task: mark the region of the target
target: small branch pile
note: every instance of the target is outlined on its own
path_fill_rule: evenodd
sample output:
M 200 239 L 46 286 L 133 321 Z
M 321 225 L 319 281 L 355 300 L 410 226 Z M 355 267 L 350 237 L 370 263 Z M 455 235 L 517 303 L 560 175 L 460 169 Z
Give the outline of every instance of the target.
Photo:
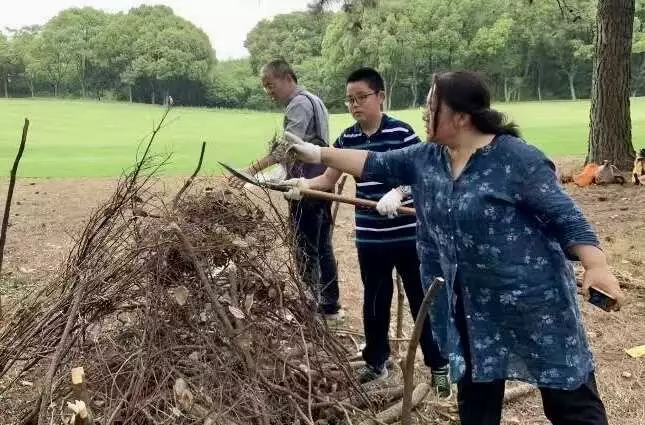
M 134 170 L 119 183 L 112 198 L 91 216 L 69 255 L 58 279 L 28 296 L 7 315 L 0 331 L 0 383 L 0 396 L 28 376 L 43 376 L 35 382 L 40 393 L 20 406 L 24 424 L 64 423 L 70 415 L 65 402 L 74 402 L 70 389 L 69 370 L 82 366 L 88 378 L 89 407 L 97 424 L 234 424 L 335 423 L 328 409 L 335 406 L 343 413 L 342 400 L 364 399 L 364 395 L 352 380 L 348 354 L 315 317 L 315 299 L 292 272 L 286 230 L 264 205 L 262 209 L 244 196 L 225 191 L 189 191 L 168 204 L 152 194 L 152 178 L 159 165 L 149 158 L 147 149 Z

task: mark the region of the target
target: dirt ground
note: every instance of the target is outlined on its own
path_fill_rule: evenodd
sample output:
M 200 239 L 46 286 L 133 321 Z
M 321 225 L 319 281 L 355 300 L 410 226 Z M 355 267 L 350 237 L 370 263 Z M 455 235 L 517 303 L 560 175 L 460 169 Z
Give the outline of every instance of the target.
M 645 288 L 644 277 L 645 247 L 639 244 L 645 240 L 645 223 L 643 219 L 645 202 L 645 188 L 628 185 L 622 186 L 579 188 L 568 184 L 568 189 L 594 225 L 600 236 L 611 263 L 625 288 L 630 303 L 617 314 L 605 313 L 580 299 L 586 325 L 597 363 L 597 372 L 601 395 L 610 414 L 610 423 L 624 425 L 645 424 L 645 358 L 631 359 L 624 350 L 645 343 Z M 81 229 L 88 214 L 99 202 L 111 194 L 114 184 L 113 179 L 34 179 L 19 181 L 15 190 L 3 270 L 5 286 L 1 288 L 4 303 L 8 303 L 31 285 L 51 276 L 65 256 L 75 234 Z M 348 326 L 361 331 L 362 292 L 353 237 L 353 207 L 344 205 L 340 208 L 334 240 L 341 279 L 342 302 L 349 316 Z M 543 416 L 539 397 L 535 395 L 506 406 L 503 424 L 548 424 Z M 167 178 L 162 181 L 160 188 L 175 188 L 183 182 L 182 178 Z M 7 181 L 0 179 L 0 199 L 4 205 Z M 454 423 L 450 418 L 442 416 L 428 423 Z M 345 194 L 354 193 L 349 179 Z M 408 336 L 410 323 L 408 319 L 406 329 Z

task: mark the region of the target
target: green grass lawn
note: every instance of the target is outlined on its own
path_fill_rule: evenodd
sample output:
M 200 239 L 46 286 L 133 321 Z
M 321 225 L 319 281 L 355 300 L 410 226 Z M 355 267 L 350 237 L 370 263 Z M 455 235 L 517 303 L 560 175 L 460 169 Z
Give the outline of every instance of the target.
M 144 140 L 163 113 L 163 108 L 146 105 L 73 101 L 0 99 L 0 178 L 8 173 L 17 148 L 24 118 L 28 117 L 31 122 L 27 147 L 20 166 L 20 177 L 97 177 L 118 175 L 133 163 L 140 141 Z M 281 114 L 196 108 L 175 108 L 170 113 L 167 127 L 161 131 L 155 143 L 155 152 L 174 154 L 165 172 L 177 174 L 189 174 L 195 166 L 202 140 L 208 142 L 203 172 L 207 174 L 220 174 L 218 160 L 240 166 L 263 153 L 271 136 L 280 129 L 282 118 Z M 519 123 L 527 141 L 538 146 L 551 156 L 581 155 L 585 153 L 588 128 L 589 102 L 582 101 L 504 104 L 497 106 Z M 645 129 L 645 99 L 632 99 L 632 112 L 634 143 L 637 148 L 645 145 L 641 142 Z M 393 111 L 392 115 L 409 122 L 422 135 L 423 129 L 420 110 Z M 340 114 L 330 117 L 333 137 L 352 122 L 348 114 Z

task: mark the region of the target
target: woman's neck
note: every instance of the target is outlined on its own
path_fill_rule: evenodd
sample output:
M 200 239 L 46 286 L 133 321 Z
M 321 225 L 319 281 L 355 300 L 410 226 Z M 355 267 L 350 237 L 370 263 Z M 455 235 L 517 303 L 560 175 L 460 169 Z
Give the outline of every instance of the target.
M 451 154 L 458 156 L 470 155 L 479 149 L 489 145 L 494 139 L 495 135 L 469 132 L 457 138 L 449 144 L 447 146 Z
M 477 133 L 468 133 L 463 136 L 454 140 L 453 143 L 447 144 L 449 155 L 451 160 L 452 176 L 455 181 L 461 175 L 471 157 L 477 150 L 490 144 L 494 138 L 494 135 Z

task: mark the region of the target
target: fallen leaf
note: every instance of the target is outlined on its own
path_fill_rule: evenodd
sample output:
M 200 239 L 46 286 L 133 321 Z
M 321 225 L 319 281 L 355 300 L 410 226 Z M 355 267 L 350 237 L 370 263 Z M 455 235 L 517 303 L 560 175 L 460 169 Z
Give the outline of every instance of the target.
M 210 275 L 211 279 L 215 279 L 224 271 L 224 267 L 221 267 L 213 266 L 208 268 L 208 274 Z
M 239 319 L 243 319 L 245 318 L 245 314 L 239 309 L 235 307 L 229 305 L 228 309 L 235 318 Z
M 233 246 L 244 249 L 249 248 L 249 244 L 245 241 L 241 239 L 236 239 L 231 242 L 231 243 Z
M 19 382 L 21 383 L 20 384 L 24 386 L 32 387 L 33 385 L 33 383 L 29 381 L 23 380 Z
M 634 358 L 639 358 L 645 356 L 645 345 L 640 345 L 642 346 L 637 346 L 626 350 L 627 354 Z
M 179 306 L 183 306 L 186 304 L 189 293 L 188 289 L 184 286 L 180 286 L 173 288 L 169 289 L 169 292 Z
M 173 389 L 175 395 L 179 403 L 185 410 L 189 410 L 193 403 L 194 398 L 191 392 L 188 387 L 187 383 L 182 378 L 178 378 L 175 382 Z
M 632 378 L 633 375 L 629 372 L 626 371 L 622 373 L 622 377 L 626 379 L 628 379 Z
M 29 268 L 19 267 L 19 270 L 21 273 L 28 274 L 32 273 L 36 270 L 32 268 Z
M 175 407 L 173 407 L 172 410 L 172 412 L 175 416 L 180 417 L 182 416 L 182 414 L 180 410 Z
M 251 293 L 246 296 L 244 304 L 245 306 L 245 311 L 248 313 L 250 313 L 250 311 L 253 305 L 254 301 L 254 297 L 253 293 Z
M 294 317 L 292 313 L 286 308 L 285 307 L 282 311 L 282 317 L 285 321 L 290 322 L 294 319 Z

